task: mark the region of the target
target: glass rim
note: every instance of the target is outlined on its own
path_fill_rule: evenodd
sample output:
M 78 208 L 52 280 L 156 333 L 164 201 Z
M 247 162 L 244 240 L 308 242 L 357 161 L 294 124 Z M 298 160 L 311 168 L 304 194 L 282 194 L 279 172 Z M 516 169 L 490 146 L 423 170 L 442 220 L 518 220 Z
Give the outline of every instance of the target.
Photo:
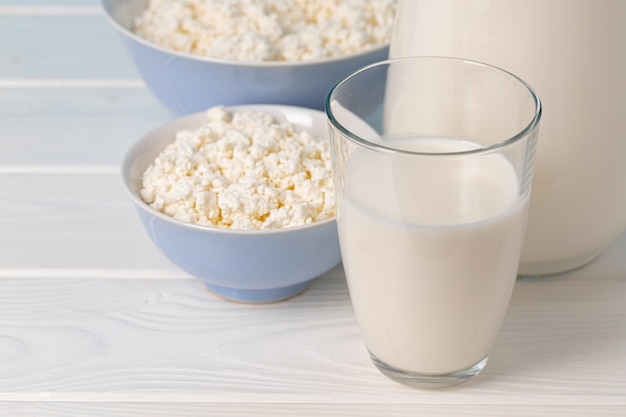
M 376 151 L 395 154 L 426 156 L 445 156 L 481 154 L 509 146 L 525 137 L 538 126 L 542 113 L 542 103 L 536 91 L 524 80 L 515 74 L 500 67 L 482 62 L 463 58 L 439 56 L 411 56 L 384 60 L 362 67 L 348 74 L 336 82 L 329 91 L 326 97 L 324 106 L 328 121 L 350 141 L 362 147 Z M 338 89 L 355 77 L 376 67 L 389 66 L 395 63 L 421 60 L 454 61 L 490 69 L 508 76 L 522 85 L 529 94 L 535 105 L 535 111 L 529 122 L 514 135 L 491 145 L 459 151 L 447 152 L 422 152 L 396 148 L 367 140 L 353 133 L 337 120 L 331 108 L 331 100 Z

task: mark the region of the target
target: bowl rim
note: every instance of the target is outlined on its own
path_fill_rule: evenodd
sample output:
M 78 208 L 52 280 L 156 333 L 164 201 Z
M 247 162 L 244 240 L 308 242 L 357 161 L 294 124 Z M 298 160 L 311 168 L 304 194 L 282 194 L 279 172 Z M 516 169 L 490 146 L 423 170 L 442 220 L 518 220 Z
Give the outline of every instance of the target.
M 140 136 L 128 149 L 123 158 L 120 169 L 124 190 L 130 197 L 135 206 L 150 215 L 183 228 L 206 232 L 231 235 L 262 236 L 292 233 L 330 226 L 336 223 L 336 214 L 329 218 L 301 225 L 270 229 L 234 229 L 210 225 L 191 223 L 180 220 L 166 214 L 150 206 L 132 189 L 130 178 L 130 168 L 139 155 L 138 150 L 141 146 L 152 141 L 157 133 L 173 124 L 183 123 L 188 119 L 195 119 L 206 113 L 206 110 L 171 119 Z M 228 111 L 247 110 L 255 110 L 259 111 L 270 109 L 281 112 L 286 110 L 321 115 L 325 118 L 325 113 L 320 110 L 298 106 L 267 104 L 247 104 L 245 105 L 224 106 Z
M 264 61 L 232 60 L 199 55 L 193 54 L 164 47 L 139 36 L 120 23 L 110 12 L 106 4 L 107 0 L 100 0 L 102 10 L 106 18 L 112 26 L 116 28 L 118 32 L 138 43 L 151 49 L 167 54 L 190 60 L 214 64 L 243 67 L 279 68 L 300 67 L 308 67 L 338 63 L 358 58 L 385 51 L 389 49 L 390 42 L 380 45 L 373 46 L 360 51 L 334 57 L 310 59 L 295 61 Z

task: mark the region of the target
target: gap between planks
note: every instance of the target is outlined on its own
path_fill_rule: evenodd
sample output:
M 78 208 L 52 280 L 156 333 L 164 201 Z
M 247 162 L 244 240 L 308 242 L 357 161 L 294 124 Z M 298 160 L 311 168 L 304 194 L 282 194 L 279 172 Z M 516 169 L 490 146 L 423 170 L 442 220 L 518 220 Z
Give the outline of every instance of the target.
M 134 279 L 157 280 L 196 280 L 198 279 L 178 269 L 148 268 L 75 268 L 68 267 L 60 268 L 45 268 L 41 267 L 37 268 L 18 267 L 14 268 L 0 268 L 0 279 L 43 278 L 49 278 L 53 279 L 58 278 L 103 279 Z M 328 277 L 335 278 L 343 275 L 343 267 L 339 265 L 316 278 Z
M 181 271 L 145 268 L 139 268 L 135 269 L 127 268 L 0 268 L 0 279 L 48 278 L 53 279 L 60 278 L 101 279 L 134 279 L 157 280 L 181 280 L 196 279 Z
M 22 165 L 10 165 L 2 164 L 0 167 L 0 175 L 34 175 L 45 174 L 68 175 L 120 175 L 120 166 L 113 164 L 104 164 L 84 165 L 78 164 L 74 165 L 68 164 L 62 164 L 58 165 L 52 164 L 30 165 L 26 164 Z
M 26 6 L 14 5 L 4 5 L 0 7 L 0 16 L 87 16 L 102 15 L 102 10 L 100 5 L 83 5 L 79 6 L 75 5 L 57 5 L 53 6 L 33 5 Z
M 0 89 L 99 89 L 122 88 L 138 88 L 142 89 L 147 87 L 142 79 L 49 79 L 35 78 L 31 79 L 25 78 L 5 78 L 0 80 Z
M 431 405 L 462 406 L 520 406 L 524 405 L 565 406 L 604 406 L 621 407 L 626 406 L 626 401 L 621 398 L 586 396 L 566 396 L 558 398 L 544 397 L 534 397 L 525 402 L 507 395 L 495 395 L 486 397 L 472 393 L 429 392 L 402 387 L 393 393 L 388 391 L 382 396 L 343 392 L 339 395 L 325 395 L 316 401 L 309 396 L 296 393 L 279 393 L 275 394 L 240 392 L 123 392 L 119 391 L 79 392 L 8 392 L 0 393 L 0 402 L 61 402 L 84 403 L 104 403 L 119 402 L 172 404 L 173 403 L 223 404 L 291 405 L 315 404 L 320 405 L 378 405 L 385 404 L 422 406 Z

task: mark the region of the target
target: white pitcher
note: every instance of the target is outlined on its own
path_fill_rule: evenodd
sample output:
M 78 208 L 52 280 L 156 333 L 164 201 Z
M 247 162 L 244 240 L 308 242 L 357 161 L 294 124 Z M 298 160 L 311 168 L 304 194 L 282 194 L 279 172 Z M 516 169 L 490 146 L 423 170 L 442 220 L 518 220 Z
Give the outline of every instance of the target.
M 423 55 L 454 56 L 490 63 L 510 71 L 527 81 L 538 93 L 543 103 L 544 112 L 540 132 L 527 234 L 519 271 L 520 275 L 549 275 L 565 272 L 582 266 L 593 260 L 626 229 L 626 1 L 620 0 L 400 0 L 391 44 L 390 57 Z

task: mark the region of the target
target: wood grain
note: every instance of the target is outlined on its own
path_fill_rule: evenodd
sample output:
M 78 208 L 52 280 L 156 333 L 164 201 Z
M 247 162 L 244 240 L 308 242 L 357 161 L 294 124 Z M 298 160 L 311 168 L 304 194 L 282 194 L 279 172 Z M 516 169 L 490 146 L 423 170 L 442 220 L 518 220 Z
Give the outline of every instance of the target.
M 101 14 L 93 15 L 22 15 L 6 15 L 0 15 L 0 78 L 75 78 L 79 79 L 90 78 L 118 79 L 137 78 L 137 73 L 118 35 Z
M 464 387 L 441 391 L 419 391 L 396 384 L 375 371 L 366 354 L 353 316 L 341 268 L 319 279 L 305 294 L 283 303 L 255 306 L 226 302 L 212 295 L 196 279 L 131 279 L 29 278 L 0 280 L 0 357 L 6 358 L 0 365 L 0 401 L 87 401 L 96 398 L 104 402 L 158 402 L 163 395 L 175 402 L 246 403 L 379 404 L 388 403 L 434 405 L 495 404 L 557 405 L 562 404 L 626 406 L 623 347 L 626 342 L 623 308 L 626 296 L 626 282 L 610 277 L 597 277 L 593 284 L 584 277 L 571 276 L 558 281 L 518 282 L 508 316 L 485 373 Z M 580 309 L 576 300 L 593 290 L 603 303 L 585 302 L 594 308 Z
M 7 403 L 4 408 L 6 414 L 15 417 L 77 417 L 92 416 L 111 417 L 116 416 L 139 417 L 163 417 L 167 416 L 188 417 L 212 416 L 231 417 L 256 416 L 260 417 L 285 416 L 311 416 L 330 415 L 338 417 L 355 416 L 363 417 L 374 416 L 395 416 L 399 417 L 412 416 L 455 417 L 464 416 L 503 417 L 562 416 L 567 417 L 576 415 L 593 416 L 619 417 L 624 415 L 623 408 L 612 406 L 573 406 L 569 405 L 549 406 L 505 405 L 446 405 L 388 404 L 377 405 L 369 404 L 342 404 L 327 405 L 306 403 L 296 404 L 279 404 L 256 403 L 250 404 L 202 403 L 83 403 L 44 402 L 40 403 Z
M 109 166 L 111 171 L 116 170 L 126 151 L 140 137 L 173 117 L 143 86 L 134 88 L 69 88 L 36 89 L 22 88 L 1 90 L 0 115 L 0 173 L 36 171 L 53 166 Z
M 118 173 L 104 174 L 77 171 L 69 174 L 0 174 L 0 195 L 4 196 L 0 205 L 0 245 L 3 249 L 0 253 L 0 268 L 142 268 L 170 270 L 174 268 L 152 244 L 143 229 L 133 206 L 122 187 L 121 177 Z

